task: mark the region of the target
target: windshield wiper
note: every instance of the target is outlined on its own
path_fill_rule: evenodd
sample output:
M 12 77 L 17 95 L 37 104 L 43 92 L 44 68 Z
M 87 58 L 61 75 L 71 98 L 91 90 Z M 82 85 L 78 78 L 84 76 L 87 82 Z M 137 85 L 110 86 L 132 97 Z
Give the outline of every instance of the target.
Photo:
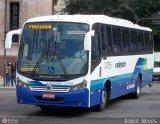
M 61 58 L 59 54 L 55 52 L 56 54 L 54 55 L 58 56 L 58 61 L 63 71 L 65 76 L 68 78 L 69 78 L 68 73 L 64 65 L 61 60 Z
M 54 39 L 55 45 L 55 49 L 54 47 L 53 54 L 54 56 L 58 56 L 58 61 L 64 73 L 64 77 L 65 75 L 68 79 L 69 78 L 68 73 L 62 61 L 60 56 L 57 52 L 56 50 L 57 46 L 57 36 L 58 34 L 55 35 L 55 41 Z M 50 48 L 50 44 L 48 47 L 48 51 Z
M 34 76 L 37 71 L 37 69 L 38 69 L 41 62 L 44 57 L 45 57 L 46 53 L 45 51 L 42 55 L 41 53 L 41 55 L 37 62 L 36 61 L 36 65 L 34 67 L 32 71 L 32 73 L 31 77 Z

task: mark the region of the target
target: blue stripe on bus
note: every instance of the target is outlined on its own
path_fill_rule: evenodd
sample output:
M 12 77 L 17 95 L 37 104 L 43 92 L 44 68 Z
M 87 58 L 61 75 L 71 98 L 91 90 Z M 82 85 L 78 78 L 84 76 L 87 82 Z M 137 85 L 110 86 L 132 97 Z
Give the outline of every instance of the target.
M 90 98 L 90 102 L 91 106 L 93 106 L 99 104 L 101 100 L 101 92 L 103 87 L 107 80 L 110 80 L 111 82 L 111 94 L 110 99 L 111 99 L 127 94 L 135 91 L 136 89 L 136 85 L 135 83 L 138 76 L 138 74 L 134 75 L 136 74 L 129 73 L 131 74 L 126 74 L 113 77 L 100 79 L 91 81 L 90 94 L 91 94 Z M 142 83 L 142 87 L 143 87 L 148 84 L 152 81 L 152 77 L 153 69 L 148 69 L 150 70 L 144 70 L 141 72 L 143 77 Z M 135 87 L 133 88 L 127 89 L 127 86 L 132 84 L 135 84 Z

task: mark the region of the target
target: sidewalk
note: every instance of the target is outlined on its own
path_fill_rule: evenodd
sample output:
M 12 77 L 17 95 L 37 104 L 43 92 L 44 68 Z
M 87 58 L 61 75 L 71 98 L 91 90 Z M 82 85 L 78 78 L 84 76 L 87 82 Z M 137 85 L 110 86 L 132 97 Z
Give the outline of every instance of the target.
M 6 87 L 2 86 L 4 85 L 3 81 L 4 83 L 3 78 L 0 78 L 0 89 L 4 88 L 8 89 L 15 89 L 17 87 L 13 86 L 14 87 L 10 86 L 11 87 L 5 86 Z

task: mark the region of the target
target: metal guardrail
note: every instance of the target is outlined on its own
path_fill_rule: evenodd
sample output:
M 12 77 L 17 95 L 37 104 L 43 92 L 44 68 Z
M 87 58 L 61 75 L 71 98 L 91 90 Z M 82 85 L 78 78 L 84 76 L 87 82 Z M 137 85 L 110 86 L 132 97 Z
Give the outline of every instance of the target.
M 140 21 L 145 20 L 160 20 L 160 18 L 139 18 L 141 19 L 137 19 L 136 23 L 137 25 Z

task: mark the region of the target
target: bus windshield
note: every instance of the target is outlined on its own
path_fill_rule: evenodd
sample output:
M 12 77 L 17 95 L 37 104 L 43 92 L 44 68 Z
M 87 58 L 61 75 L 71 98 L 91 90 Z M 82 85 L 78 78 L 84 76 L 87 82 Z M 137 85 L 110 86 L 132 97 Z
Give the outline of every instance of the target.
M 87 72 L 88 64 L 88 54 L 84 49 L 84 38 L 85 34 L 89 31 L 89 25 L 80 23 L 58 22 L 49 22 L 45 23 L 29 23 L 25 24 L 21 38 L 19 51 L 18 58 L 17 69 L 19 73 L 29 74 L 31 76 L 36 75 L 40 75 L 43 77 L 42 75 L 64 75 L 66 76 L 80 74 L 84 74 Z

